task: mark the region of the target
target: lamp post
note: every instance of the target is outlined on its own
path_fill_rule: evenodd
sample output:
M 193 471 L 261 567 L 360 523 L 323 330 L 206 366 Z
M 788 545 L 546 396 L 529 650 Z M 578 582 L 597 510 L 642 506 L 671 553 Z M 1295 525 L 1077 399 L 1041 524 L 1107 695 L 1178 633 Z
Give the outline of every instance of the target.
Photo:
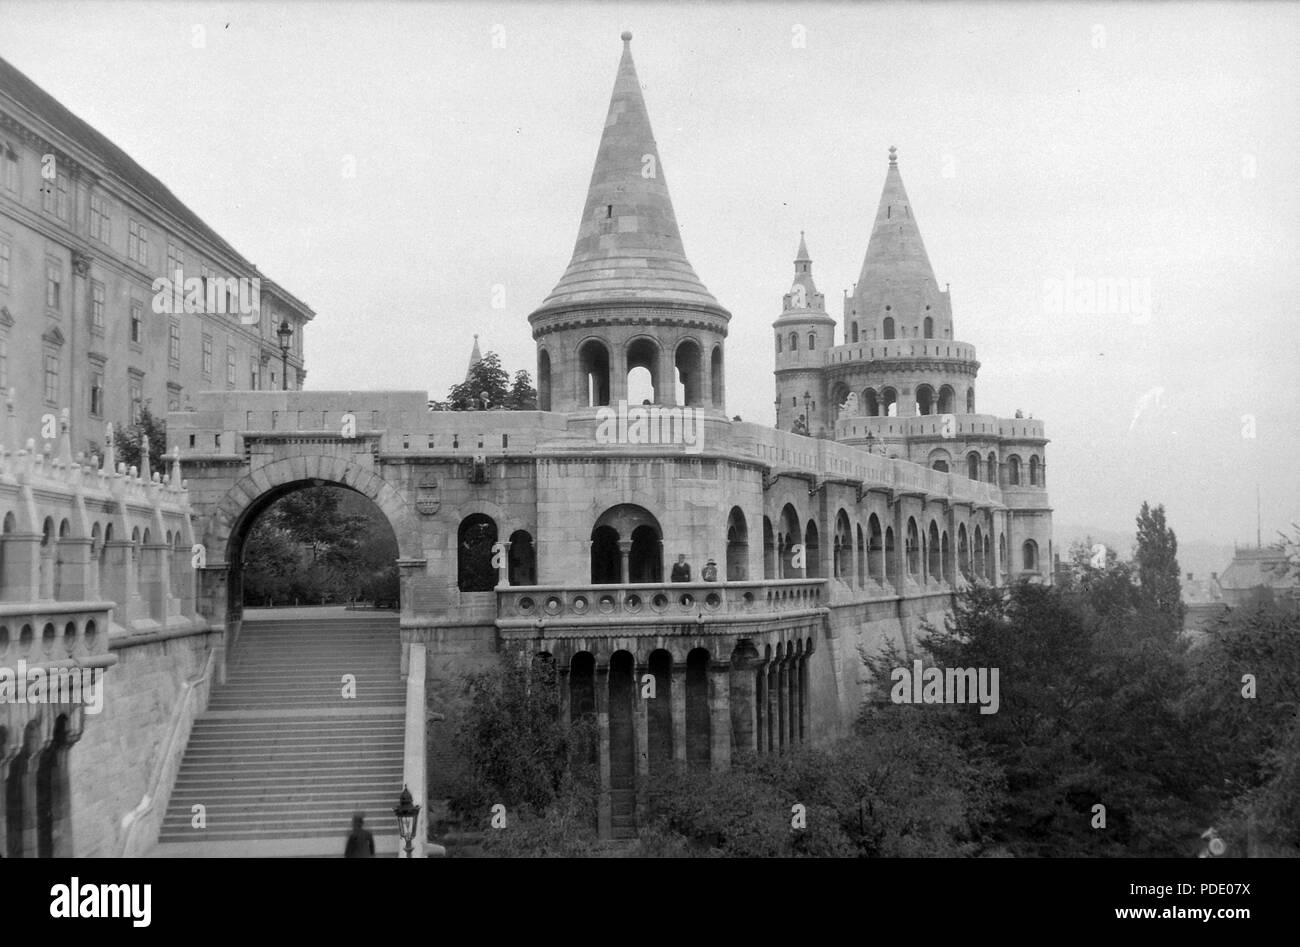
M 803 397 L 805 410 L 804 414 L 806 425 L 806 433 L 809 437 L 813 436 L 813 421 L 810 408 L 811 397 L 810 392 L 806 390 Z
M 393 810 L 399 824 L 399 834 L 405 846 L 406 857 L 411 859 L 413 850 L 413 842 L 421 806 L 413 804 L 413 798 L 408 788 L 404 785 L 398 804 Z
M 866 435 L 866 447 L 869 454 L 874 452 L 874 448 L 875 436 L 869 429 Z
M 277 334 L 279 341 L 282 358 L 282 390 L 287 390 L 287 359 L 290 343 L 290 339 L 293 333 L 293 329 L 286 320 L 283 320 L 277 330 Z
M 779 416 L 781 401 L 779 393 L 774 400 L 774 428 L 779 429 Z

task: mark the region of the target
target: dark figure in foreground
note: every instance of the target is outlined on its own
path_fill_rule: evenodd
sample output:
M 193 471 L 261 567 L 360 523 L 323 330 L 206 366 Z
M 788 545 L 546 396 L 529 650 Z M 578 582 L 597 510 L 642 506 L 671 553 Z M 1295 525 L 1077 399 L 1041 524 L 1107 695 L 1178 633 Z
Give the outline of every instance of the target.
M 359 812 L 354 814 L 352 831 L 348 837 L 344 855 L 347 858 L 363 858 L 374 857 L 375 851 L 373 836 L 371 832 L 364 828 L 364 815 Z
M 687 582 L 691 581 L 691 574 L 690 567 L 686 560 L 685 554 L 679 554 L 677 562 L 673 564 L 671 571 L 671 582 Z

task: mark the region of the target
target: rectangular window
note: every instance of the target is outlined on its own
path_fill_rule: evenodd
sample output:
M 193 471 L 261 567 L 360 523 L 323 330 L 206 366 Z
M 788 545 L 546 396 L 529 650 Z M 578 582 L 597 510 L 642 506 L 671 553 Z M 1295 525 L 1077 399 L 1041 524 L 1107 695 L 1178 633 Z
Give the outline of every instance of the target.
M 169 327 L 169 361 L 175 364 L 179 365 L 181 354 L 181 344 L 180 325 L 176 322 L 172 322 Z
M 104 404 L 104 372 L 100 369 L 93 369 L 91 374 L 90 391 L 90 414 L 94 417 L 99 418 L 103 416 Z
M 90 236 L 94 239 L 106 244 L 111 242 L 111 220 L 108 213 L 106 196 L 99 194 L 92 194 L 90 200 Z
M 213 364 L 213 343 L 211 335 L 204 335 L 202 339 L 202 371 L 205 376 L 211 376 Z
M 138 301 L 132 301 L 130 313 L 130 342 L 140 346 L 143 342 L 143 304 Z
M 61 291 L 62 267 L 60 262 L 47 259 L 47 267 L 46 304 L 48 309 L 61 311 Z
M 56 192 L 55 183 L 50 181 L 42 176 L 40 189 L 41 197 L 42 210 L 47 213 L 53 213 L 55 206 L 55 196 Z
M 0 240 L 0 288 L 8 288 L 10 284 L 10 278 L 11 244 L 6 240 Z
M 64 221 L 68 220 L 69 212 L 69 188 L 67 176 L 58 173 L 56 181 L 56 215 Z
M 57 404 L 59 392 L 59 360 L 57 355 L 46 353 L 44 357 L 44 393 L 45 401 L 50 404 Z
M 259 390 L 258 382 L 259 378 L 259 365 L 256 357 L 250 357 L 250 390 Z
M 129 377 L 129 392 L 131 421 L 132 425 L 139 422 L 143 401 L 143 378 L 132 373 Z
M 105 289 L 103 284 L 97 281 L 92 281 L 92 299 L 91 324 L 94 329 L 103 330 L 104 322 Z
M 167 269 L 165 275 L 170 279 L 177 270 L 183 271 L 184 267 L 184 254 L 182 250 L 169 242 L 167 254 Z
M 3 150 L 4 162 L 4 188 L 11 193 L 18 193 L 18 155 L 7 142 Z
M 149 261 L 147 228 L 137 221 L 130 220 L 128 231 L 128 257 L 135 262 L 147 267 Z
M 235 386 L 236 364 L 236 358 L 235 349 L 227 347 L 227 363 L 226 382 L 228 387 L 232 388 Z

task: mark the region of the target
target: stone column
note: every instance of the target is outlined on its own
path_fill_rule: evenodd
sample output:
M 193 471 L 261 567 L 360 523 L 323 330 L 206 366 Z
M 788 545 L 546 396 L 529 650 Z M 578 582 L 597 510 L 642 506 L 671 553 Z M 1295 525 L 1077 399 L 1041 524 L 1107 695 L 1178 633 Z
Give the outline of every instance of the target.
M 596 666 L 594 676 L 594 684 L 597 714 L 597 735 L 599 751 L 599 770 L 600 788 L 598 818 L 598 830 L 601 838 L 609 838 L 612 832 L 610 739 L 609 724 L 609 671 L 608 662 Z
M 148 617 L 163 625 L 166 621 L 167 578 L 165 573 L 166 557 L 170 549 L 164 544 L 151 543 L 141 547 L 139 558 L 139 589 L 141 597 L 148 608 Z
M 106 600 L 114 602 L 116 607 L 116 617 L 119 624 L 124 624 L 127 618 L 130 598 L 129 584 L 130 568 L 130 560 L 133 553 L 133 545 L 127 540 L 110 540 L 104 544 L 104 555 L 101 568 L 101 594 Z M 222 603 L 224 614 L 224 599 Z
M 726 663 L 711 663 L 708 669 L 708 702 L 710 714 L 710 754 L 711 768 L 715 771 L 724 771 L 730 767 L 732 734 L 730 699 L 730 665 Z
M 731 727 L 735 742 L 736 753 L 752 755 L 756 752 L 755 701 L 755 677 L 754 662 L 750 660 L 743 660 L 739 666 L 733 666 L 729 674 L 728 685 L 730 689 L 731 705 Z
M 766 728 L 767 724 L 767 689 L 766 684 L 767 666 L 765 662 L 757 664 L 754 670 L 753 695 L 755 714 L 755 722 L 754 733 L 756 753 L 761 754 L 767 750 Z
M 637 778 L 636 811 L 637 825 L 644 825 L 648 816 L 647 780 L 649 775 L 648 736 L 648 700 L 642 696 L 642 680 L 650 671 L 648 665 L 639 665 L 634 669 L 632 725 L 634 729 L 634 742 L 636 749 L 636 772 Z
M 671 671 L 672 684 L 671 689 L 671 707 L 673 734 L 673 758 L 678 770 L 685 770 L 687 758 L 686 751 L 686 666 L 675 659 Z
M 498 549 L 494 550 L 494 554 L 501 556 L 501 561 L 497 568 L 498 574 L 497 588 L 506 587 L 510 586 L 509 575 L 509 551 L 512 544 L 508 541 L 501 541 L 497 543 Z
M 764 689 L 765 697 L 765 737 L 766 747 L 769 754 L 778 753 L 780 748 L 778 703 L 779 689 L 778 662 L 773 658 L 767 662 L 766 669 L 767 676 Z
M 632 541 L 629 539 L 619 539 L 618 544 L 620 559 L 620 574 L 622 584 L 626 585 L 630 583 L 630 553 L 632 546 Z
M 893 526 L 895 538 L 895 590 L 901 594 L 905 587 L 908 575 L 907 568 L 907 539 L 903 530 L 902 511 L 902 500 L 896 500 L 893 506 Z
M 809 685 L 809 672 L 808 663 L 811 655 L 805 652 L 801 657 L 799 663 L 800 694 L 801 698 L 799 710 L 799 734 L 801 742 L 810 739 L 810 703 L 811 689 Z
M 29 602 L 38 598 L 40 567 L 41 544 L 42 535 L 37 533 L 9 533 L 3 535 L 3 571 L 0 575 L 0 600 L 15 602 Z
M 787 662 L 783 655 L 777 663 L 777 727 L 778 733 L 777 748 L 783 753 L 787 746 L 788 725 L 789 685 L 787 669 Z
M 64 601 L 79 601 L 91 598 L 93 582 L 91 551 L 93 540 L 89 537 L 69 537 L 57 541 L 57 556 L 61 563 L 59 567 L 59 583 L 60 599 Z
M 801 702 L 800 679 L 798 670 L 799 662 L 797 654 L 791 650 L 785 661 L 788 684 L 787 694 L 788 706 L 788 745 L 792 748 L 797 744 L 799 732 L 799 710 Z

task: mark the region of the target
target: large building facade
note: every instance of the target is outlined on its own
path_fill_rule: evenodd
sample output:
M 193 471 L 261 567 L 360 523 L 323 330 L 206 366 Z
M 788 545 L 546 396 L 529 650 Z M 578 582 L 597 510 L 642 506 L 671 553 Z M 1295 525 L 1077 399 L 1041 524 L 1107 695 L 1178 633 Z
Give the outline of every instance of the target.
M 186 650 L 174 678 L 190 688 L 162 708 L 180 734 L 242 639 L 242 548 L 259 514 L 279 496 L 316 484 L 339 484 L 370 498 L 392 524 L 400 555 L 402 673 L 407 681 L 403 776 L 417 800 L 442 795 L 465 671 L 493 667 L 503 658 L 554 665 L 566 715 L 595 721 L 602 833 L 628 837 L 645 816 L 646 777 L 666 768 L 724 769 L 741 754 L 772 753 L 844 734 L 858 713 L 867 685 L 860 655 L 893 640 L 910 649 L 925 622 L 940 623 L 964 585 L 1049 580 L 1050 508 L 1045 490 L 1042 423 L 975 413 L 975 353 L 953 338 L 947 295 L 936 290 L 914 223 L 895 230 L 896 214 L 912 219 L 894 162 L 839 346 L 802 245 L 776 333 L 777 428 L 728 419 L 724 351 L 732 317 L 703 284 L 687 260 L 626 33 L 623 50 L 570 265 L 529 319 L 537 349 L 540 411 L 429 412 L 427 392 L 206 391 L 168 416 L 168 439 L 179 449 L 193 541 L 207 552 L 198 569 L 193 611 L 212 629 L 205 649 Z M 151 751 L 154 808 L 164 807 L 180 750 L 171 736 Z M 96 824 L 79 850 L 133 850 L 133 842 Z M 681 555 L 691 567 L 690 578 L 673 582 L 672 563 Z
M 12 389 L 19 426 L 35 432 L 44 416 L 69 411 L 74 452 L 103 451 L 105 424 L 130 424 L 146 403 L 155 415 L 183 408 L 189 396 L 200 390 L 280 389 L 282 354 L 276 331 L 283 321 L 291 326 L 288 385 L 298 389 L 304 379 L 302 329 L 314 314 L 308 306 L 261 273 L 132 158 L 5 61 L 0 58 L 0 390 Z M 204 281 L 204 305 L 176 306 L 175 296 L 156 302 L 155 279 L 175 280 L 175 273 Z M 250 293 L 253 278 L 260 282 L 256 310 Z

